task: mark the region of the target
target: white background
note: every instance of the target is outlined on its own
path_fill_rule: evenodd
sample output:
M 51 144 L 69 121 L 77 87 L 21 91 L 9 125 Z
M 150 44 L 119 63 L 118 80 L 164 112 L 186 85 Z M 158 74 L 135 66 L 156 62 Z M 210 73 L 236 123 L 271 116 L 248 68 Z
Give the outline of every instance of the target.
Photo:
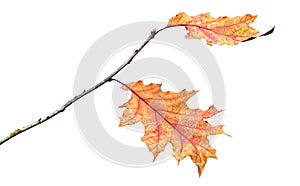
M 105 184 L 144 185 L 165 184 L 191 185 L 272 185 L 299 185 L 299 124 L 299 107 L 300 103 L 298 42 L 299 36 L 298 6 L 295 1 L 211 0 L 158 0 L 147 1 L 137 0 L 115 1 L 51 1 L 47 3 L 40 1 L 11 1 L 0 1 L 0 136 L 4 137 L 13 130 L 33 121 L 57 108 L 72 97 L 73 84 L 76 70 L 85 52 L 99 37 L 120 26 L 139 21 L 167 21 L 171 17 L 182 11 L 192 15 L 210 11 L 213 16 L 229 15 L 234 16 L 249 13 L 259 15 L 255 25 L 263 32 L 276 25 L 276 30 L 272 35 L 232 47 L 222 46 L 214 46 L 210 48 L 216 58 L 223 73 L 226 89 L 226 103 L 225 130 L 234 137 L 219 136 L 212 145 L 217 149 L 218 160 L 210 159 L 200 179 L 198 178 L 196 168 L 188 157 L 177 166 L 175 159 L 159 165 L 145 168 L 131 168 L 115 165 L 101 158 L 90 149 L 82 138 L 77 128 L 72 107 L 46 123 L 19 136 L 0 147 L 0 185 L 96 185 Z M 101 95 L 101 90 L 96 91 Z

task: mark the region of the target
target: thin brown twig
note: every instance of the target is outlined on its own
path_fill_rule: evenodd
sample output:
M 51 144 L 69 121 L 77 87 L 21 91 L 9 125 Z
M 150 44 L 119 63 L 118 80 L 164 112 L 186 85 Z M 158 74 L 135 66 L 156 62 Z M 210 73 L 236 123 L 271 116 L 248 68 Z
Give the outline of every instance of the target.
M 56 110 L 50 114 L 43 118 L 40 118 L 36 121 L 28 125 L 23 127 L 24 128 L 14 130 L 14 131 L 0 141 L 0 145 L 1 145 L 16 136 L 36 126 L 41 124 L 57 115 L 62 112 L 67 108 L 78 100 L 100 87 L 104 84 L 110 81 L 111 81 L 112 76 L 113 77 L 130 63 L 139 52 L 148 44 L 150 40 L 152 40 L 157 33 L 162 30 L 163 29 L 156 31 L 155 30 L 151 31 L 151 33 L 142 45 L 136 50 L 134 52 L 128 60 L 126 61 L 117 69 L 107 77 L 103 80 L 94 86 L 90 88 L 87 90 L 85 90 L 80 94 L 74 97 L 63 105 L 60 109 Z

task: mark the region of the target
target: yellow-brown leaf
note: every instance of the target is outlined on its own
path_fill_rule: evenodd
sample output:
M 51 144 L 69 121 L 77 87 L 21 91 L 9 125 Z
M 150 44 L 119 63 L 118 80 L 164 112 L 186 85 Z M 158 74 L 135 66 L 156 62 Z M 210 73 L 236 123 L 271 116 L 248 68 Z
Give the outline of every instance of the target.
M 203 119 L 212 117 L 219 112 L 213 105 L 205 111 L 198 109 L 190 109 L 186 103 L 189 99 L 198 92 L 193 90 L 192 91 L 182 90 L 180 93 L 166 92 L 161 91 L 161 84 L 154 84 L 144 85 L 142 81 L 138 81 L 122 87 L 126 90 L 130 89 L 132 92 L 131 99 L 120 107 L 126 108 L 123 113 L 120 123 L 120 126 L 132 125 L 138 122 L 142 122 L 145 128 L 145 133 L 142 139 L 154 156 L 154 161 L 158 154 L 164 150 L 166 145 L 170 142 L 173 147 L 174 156 L 178 162 L 188 156 L 190 156 L 193 162 L 197 165 L 199 175 L 201 174 L 208 158 L 216 158 L 216 151 L 209 145 L 208 135 L 224 134 L 223 125 L 213 126 Z
M 221 45 L 224 44 L 231 45 L 235 45 L 250 38 L 254 38 L 259 36 L 259 31 L 249 26 L 249 24 L 253 23 L 257 16 L 255 16 L 248 14 L 244 16 L 240 16 L 232 18 L 226 16 L 224 17 L 220 17 L 216 18 L 212 17 L 209 13 L 204 14 L 200 14 L 196 16 L 190 16 L 183 12 L 178 14 L 174 17 L 170 19 L 168 25 L 185 25 L 188 31 L 187 38 L 205 39 L 208 45 L 217 44 Z

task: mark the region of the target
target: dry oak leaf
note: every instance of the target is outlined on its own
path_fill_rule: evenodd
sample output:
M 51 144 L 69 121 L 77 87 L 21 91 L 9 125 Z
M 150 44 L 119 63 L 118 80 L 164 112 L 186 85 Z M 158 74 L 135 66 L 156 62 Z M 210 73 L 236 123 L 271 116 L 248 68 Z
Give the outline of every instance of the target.
M 186 37 L 187 38 L 205 39 L 208 45 L 217 44 L 221 45 L 224 44 L 231 45 L 235 45 L 241 42 L 258 37 L 260 36 L 259 31 L 249 26 L 249 24 L 254 22 L 257 16 L 255 16 L 248 14 L 244 16 L 240 16 L 232 18 L 226 16 L 222 17 L 214 18 L 208 13 L 204 14 L 200 14 L 196 16 L 190 16 L 183 12 L 182 12 L 173 17 L 170 19 L 168 24 L 169 26 L 174 25 L 186 25 L 186 29 L 188 30 Z M 194 26 L 187 26 L 192 25 Z
M 183 90 L 178 93 L 174 93 L 169 91 L 165 92 L 161 91 L 161 84 L 154 84 L 144 85 L 142 80 L 121 86 L 124 90 L 128 90 L 132 91 L 130 100 L 119 107 L 124 108 L 122 119 L 120 117 L 120 126 L 132 125 L 142 121 L 145 129 L 145 133 L 141 140 L 146 143 L 146 144 L 154 156 L 153 162 L 160 152 L 164 151 L 166 145 L 170 142 L 173 147 L 174 156 L 178 162 L 188 156 L 190 156 L 193 162 L 197 165 L 199 176 L 201 175 L 207 160 L 207 158 L 216 158 L 216 150 L 209 145 L 208 135 L 224 134 L 223 125 L 213 126 L 204 120 L 211 117 L 220 112 L 213 106 L 211 106 L 205 111 L 198 109 L 190 109 L 186 103 L 197 91 L 193 90 L 191 91 Z

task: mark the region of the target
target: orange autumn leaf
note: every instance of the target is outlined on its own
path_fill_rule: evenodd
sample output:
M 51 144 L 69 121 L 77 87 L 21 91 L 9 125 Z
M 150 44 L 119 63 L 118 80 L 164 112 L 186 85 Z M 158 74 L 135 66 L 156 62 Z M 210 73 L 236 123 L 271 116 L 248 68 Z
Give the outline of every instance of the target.
M 226 16 L 224 17 L 220 17 L 216 18 L 212 17 L 209 13 L 204 14 L 200 14 L 196 16 L 190 16 L 183 12 L 178 14 L 170 19 L 168 24 L 169 26 L 174 25 L 185 25 L 188 32 L 186 36 L 188 38 L 205 39 L 208 45 L 217 44 L 221 45 L 224 44 L 231 45 L 235 45 L 241 42 L 254 38 L 259 37 L 259 31 L 249 26 L 249 24 L 253 23 L 257 16 L 255 16 L 248 14 L 244 16 L 240 16 L 232 18 Z M 194 26 L 187 26 L 192 25 Z
M 200 177 L 208 158 L 216 158 L 216 150 L 209 145 L 208 135 L 224 134 L 223 125 L 213 126 L 206 121 L 205 120 L 220 112 L 213 106 L 211 106 L 205 111 L 198 109 L 192 109 L 185 103 L 198 92 L 194 90 L 191 91 L 183 90 L 178 93 L 174 93 L 169 91 L 165 92 L 161 91 L 161 84 L 154 84 L 144 85 L 142 81 L 138 81 L 122 86 L 124 90 L 130 89 L 132 93 L 129 101 L 119 107 L 125 108 L 122 118 L 120 118 L 120 126 L 132 125 L 142 121 L 145 129 L 145 133 L 142 139 L 154 156 L 154 161 L 160 152 L 164 151 L 167 144 L 171 143 L 173 147 L 173 156 L 177 159 L 178 163 L 189 155 L 198 168 L 198 172 Z

